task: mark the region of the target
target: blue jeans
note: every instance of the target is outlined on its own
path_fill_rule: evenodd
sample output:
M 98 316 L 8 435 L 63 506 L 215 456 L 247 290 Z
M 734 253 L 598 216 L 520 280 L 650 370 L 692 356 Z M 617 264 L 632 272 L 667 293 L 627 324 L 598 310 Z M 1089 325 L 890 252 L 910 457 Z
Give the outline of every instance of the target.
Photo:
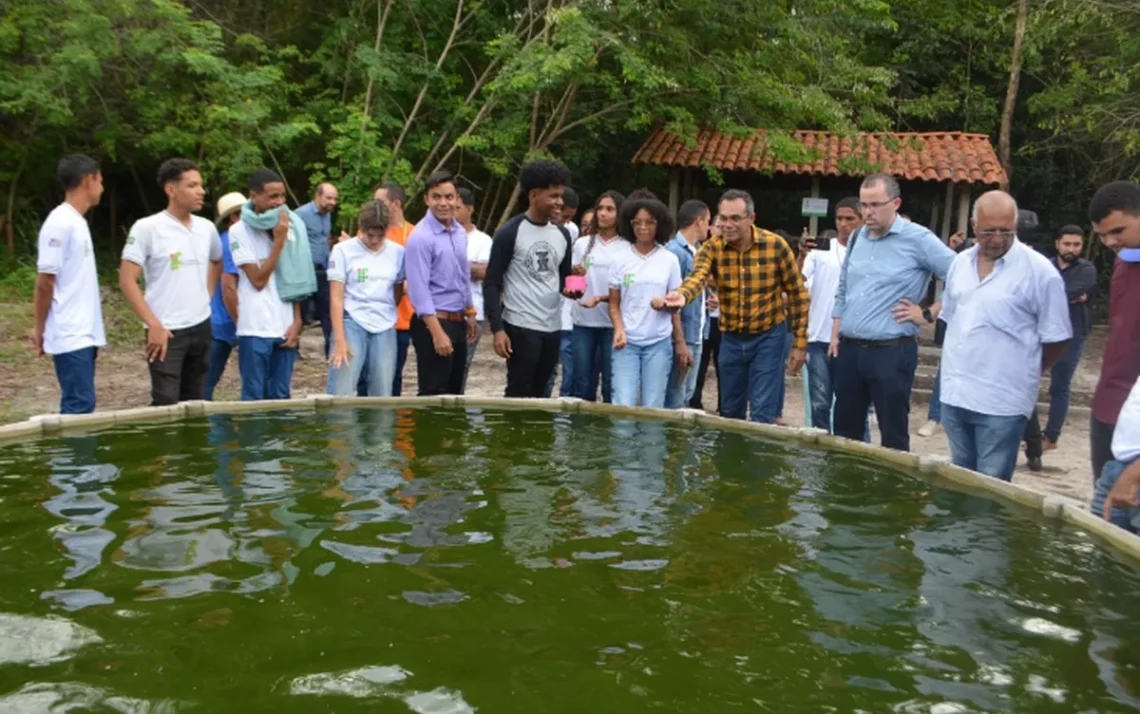
M 572 330 L 561 330 L 559 361 L 562 376 L 559 391 L 559 397 L 570 397 L 574 390 L 575 378 Z M 555 380 L 555 373 L 552 372 L 545 389 L 544 397 L 552 397 Z
M 211 340 L 211 344 L 208 359 L 209 364 L 203 399 L 207 401 L 212 401 L 214 391 L 224 373 L 230 355 L 236 344 L 215 338 Z
M 95 411 L 96 399 L 94 379 L 97 348 L 93 346 L 53 356 L 53 363 L 61 391 L 60 414 L 87 414 Z
M 640 406 L 648 408 L 662 408 L 665 403 L 666 390 L 673 360 L 673 342 L 671 336 L 657 342 L 642 346 L 627 344 L 623 349 L 614 351 L 612 356 L 613 404 L 623 406 Z
M 930 400 L 928 414 L 928 420 L 938 423 L 942 423 L 940 394 L 941 388 L 941 365 L 939 365 L 934 383 Z
M 1015 467 L 1022 437 L 1027 419 L 1025 415 L 1005 416 L 988 415 L 946 404 L 942 404 L 942 426 L 948 438 L 953 464 L 1006 481 L 1011 481 Z
M 396 330 L 397 344 L 396 367 L 393 381 L 392 396 L 400 396 L 402 389 L 402 376 L 407 357 L 409 345 L 411 344 L 411 334 L 410 330 Z
M 729 332 L 723 332 L 718 357 L 718 376 L 721 387 L 721 416 L 739 419 L 750 418 L 752 422 L 773 424 L 779 412 L 779 396 L 784 377 L 784 364 L 781 359 L 785 350 L 787 327 L 784 322 L 761 334 L 746 336 Z
M 782 418 L 784 409 L 784 405 L 786 398 L 786 374 L 781 377 L 779 386 L 778 407 L 777 418 Z M 782 361 L 785 366 L 787 365 L 793 341 L 793 336 L 789 329 L 785 339 L 785 344 Z
M 829 344 L 825 342 L 810 342 L 807 346 L 807 365 L 809 383 L 811 427 L 822 429 L 832 432 L 831 415 L 834 392 L 833 377 L 833 359 L 827 356 Z
M 1092 500 L 1090 504 L 1090 512 L 1097 517 L 1101 517 L 1107 496 L 1123 473 L 1132 462 L 1127 463 L 1111 460 L 1106 463 L 1096 484 Z M 1127 509 L 1113 508 L 1110 520 L 1115 525 L 1133 533 L 1140 533 L 1140 508 L 1131 508 Z
M 574 385 L 572 396 L 591 401 L 596 401 L 600 377 L 603 402 L 608 403 L 612 402 L 612 351 L 613 327 L 592 327 L 575 325 L 572 334 L 572 344 Z
M 346 314 L 344 318 L 345 339 L 350 352 L 348 364 L 333 369 L 330 365 L 328 376 L 328 393 L 335 396 L 353 396 L 358 394 L 358 387 L 362 374 L 367 376 L 368 391 L 366 396 L 381 397 L 391 396 L 396 360 L 397 341 L 395 328 L 377 332 L 370 332 L 353 320 Z
M 297 352 L 295 348 L 286 349 L 280 346 L 285 340 L 279 339 L 242 336 L 238 338 L 239 360 L 239 369 L 242 383 L 241 400 L 248 401 L 270 399 L 289 399 L 291 390 L 291 379 Z
M 665 409 L 678 409 L 687 406 L 695 391 L 702 349 L 702 343 L 687 343 L 693 357 L 693 364 L 681 380 L 681 369 L 679 361 L 674 359 L 666 392 Z
M 834 364 L 833 381 L 836 398 L 833 420 L 835 435 L 854 440 L 861 440 L 865 433 L 868 409 L 873 405 L 880 429 L 882 446 L 902 451 L 909 451 L 909 414 L 911 393 L 919 348 L 915 339 L 899 343 L 870 345 L 841 339 L 838 356 Z
M 1054 443 L 1058 441 L 1066 418 L 1070 402 L 1070 389 L 1072 380 L 1082 355 L 1085 344 L 1085 338 L 1078 338 L 1071 341 L 1064 355 L 1050 370 L 1050 404 L 1047 422 L 1043 434 L 1044 438 Z

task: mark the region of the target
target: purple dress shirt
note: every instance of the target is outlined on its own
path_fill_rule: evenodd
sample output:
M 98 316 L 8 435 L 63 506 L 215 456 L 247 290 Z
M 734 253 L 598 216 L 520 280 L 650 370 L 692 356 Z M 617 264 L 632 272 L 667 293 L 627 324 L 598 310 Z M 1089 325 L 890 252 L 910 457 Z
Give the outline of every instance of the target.
M 409 296 L 417 316 L 435 315 L 440 311 L 463 313 L 471 302 L 467 248 L 467 232 L 454 218 L 447 228 L 430 212 L 415 226 L 406 243 L 405 262 Z

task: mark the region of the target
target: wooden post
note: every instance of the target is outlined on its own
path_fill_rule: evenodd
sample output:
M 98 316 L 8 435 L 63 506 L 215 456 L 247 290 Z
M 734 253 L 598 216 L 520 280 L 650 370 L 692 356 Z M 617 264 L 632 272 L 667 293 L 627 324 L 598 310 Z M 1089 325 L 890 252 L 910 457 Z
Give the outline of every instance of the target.
M 668 207 L 672 215 L 676 217 L 679 207 L 679 196 L 681 172 L 681 168 L 674 166 L 671 170 L 670 174 L 669 195 Z
M 958 217 L 958 230 L 964 232 L 968 231 L 968 224 L 970 212 L 970 185 L 964 182 L 959 196 Z
M 687 167 L 682 170 L 682 175 L 681 198 L 683 202 L 693 198 L 693 173 L 691 168 Z
M 932 202 L 933 206 L 929 226 L 932 231 L 939 231 L 940 204 L 936 196 Z M 944 244 L 947 240 L 947 236 L 943 235 L 939 235 L 944 240 Z
M 812 198 L 819 198 L 821 191 L 821 183 L 819 175 L 812 177 L 810 196 Z M 818 236 L 818 217 L 813 216 L 809 218 L 809 234 L 812 236 Z
M 949 237 L 951 234 L 951 225 L 953 206 L 954 182 L 948 181 L 946 185 L 946 193 L 944 209 L 942 219 L 941 236 L 944 242 L 948 242 Z

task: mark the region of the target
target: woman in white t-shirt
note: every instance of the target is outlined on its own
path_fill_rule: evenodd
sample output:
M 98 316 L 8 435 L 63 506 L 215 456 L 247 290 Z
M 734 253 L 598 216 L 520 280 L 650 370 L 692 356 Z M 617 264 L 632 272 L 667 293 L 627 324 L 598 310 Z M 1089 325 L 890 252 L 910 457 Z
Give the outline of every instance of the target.
M 572 344 L 575 382 L 572 395 L 588 401 L 596 401 L 600 378 L 602 390 L 602 401 L 609 404 L 612 400 L 612 359 L 613 325 L 607 305 L 598 303 L 608 303 L 610 267 L 616 257 L 629 255 L 629 243 L 618 236 L 618 215 L 624 202 L 624 195 L 610 189 L 601 195 L 594 204 L 592 224 L 587 229 L 587 233 L 575 241 L 572 252 L 573 273 L 586 276 L 586 290 L 581 301 L 573 304 L 571 314 L 573 325 Z
M 609 272 L 609 313 L 614 326 L 612 366 L 613 376 L 613 401 L 614 405 L 663 408 L 675 350 L 679 359 L 688 361 L 684 366 L 691 368 L 692 358 L 684 339 L 679 312 L 666 310 L 664 296 L 681 285 L 680 265 L 677 257 L 663 246 L 674 236 L 674 225 L 667 208 L 657 199 L 631 199 L 623 206 L 619 221 L 619 234 L 631 244 L 623 255 L 616 255 Z
M 367 375 L 368 396 L 391 396 L 396 365 L 397 347 L 396 331 L 397 305 L 402 297 L 405 275 L 403 247 L 386 239 L 389 217 L 386 204 L 375 200 L 362 205 L 359 217 L 360 235 L 337 244 L 330 255 L 327 274 L 330 286 L 330 313 L 334 343 L 329 357 L 328 392 L 336 396 L 354 396 L 362 373 Z

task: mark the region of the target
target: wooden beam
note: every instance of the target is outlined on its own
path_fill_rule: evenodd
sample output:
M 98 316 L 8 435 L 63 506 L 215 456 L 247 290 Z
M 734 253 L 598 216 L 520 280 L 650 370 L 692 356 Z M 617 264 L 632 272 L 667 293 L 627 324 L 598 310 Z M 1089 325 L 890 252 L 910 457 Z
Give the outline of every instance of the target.
M 939 231 L 940 205 L 936 195 L 932 203 L 932 211 L 929 226 L 932 231 Z M 943 235 L 940 235 L 945 244 L 947 237 Z
M 681 173 L 681 168 L 676 166 L 671 169 L 670 176 L 668 207 L 672 215 L 676 217 L 679 207 L 679 196 Z
M 681 197 L 684 202 L 693 198 L 693 172 L 691 168 L 687 167 L 682 170 L 682 178 Z
M 968 232 L 968 224 L 970 212 L 970 184 L 964 182 L 961 187 L 959 197 L 957 230 L 965 232 Z
M 946 184 L 946 193 L 944 209 L 942 219 L 941 236 L 944 242 L 948 242 L 951 232 L 951 225 L 953 206 L 954 182 L 948 181 Z
M 821 182 L 820 177 L 817 175 L 812 177 L 810 198 L 819 198 L 821 194 Z M 809 234 L 812 236 L 818 236 L 818 217 L 812 216 L 809 220 Z

